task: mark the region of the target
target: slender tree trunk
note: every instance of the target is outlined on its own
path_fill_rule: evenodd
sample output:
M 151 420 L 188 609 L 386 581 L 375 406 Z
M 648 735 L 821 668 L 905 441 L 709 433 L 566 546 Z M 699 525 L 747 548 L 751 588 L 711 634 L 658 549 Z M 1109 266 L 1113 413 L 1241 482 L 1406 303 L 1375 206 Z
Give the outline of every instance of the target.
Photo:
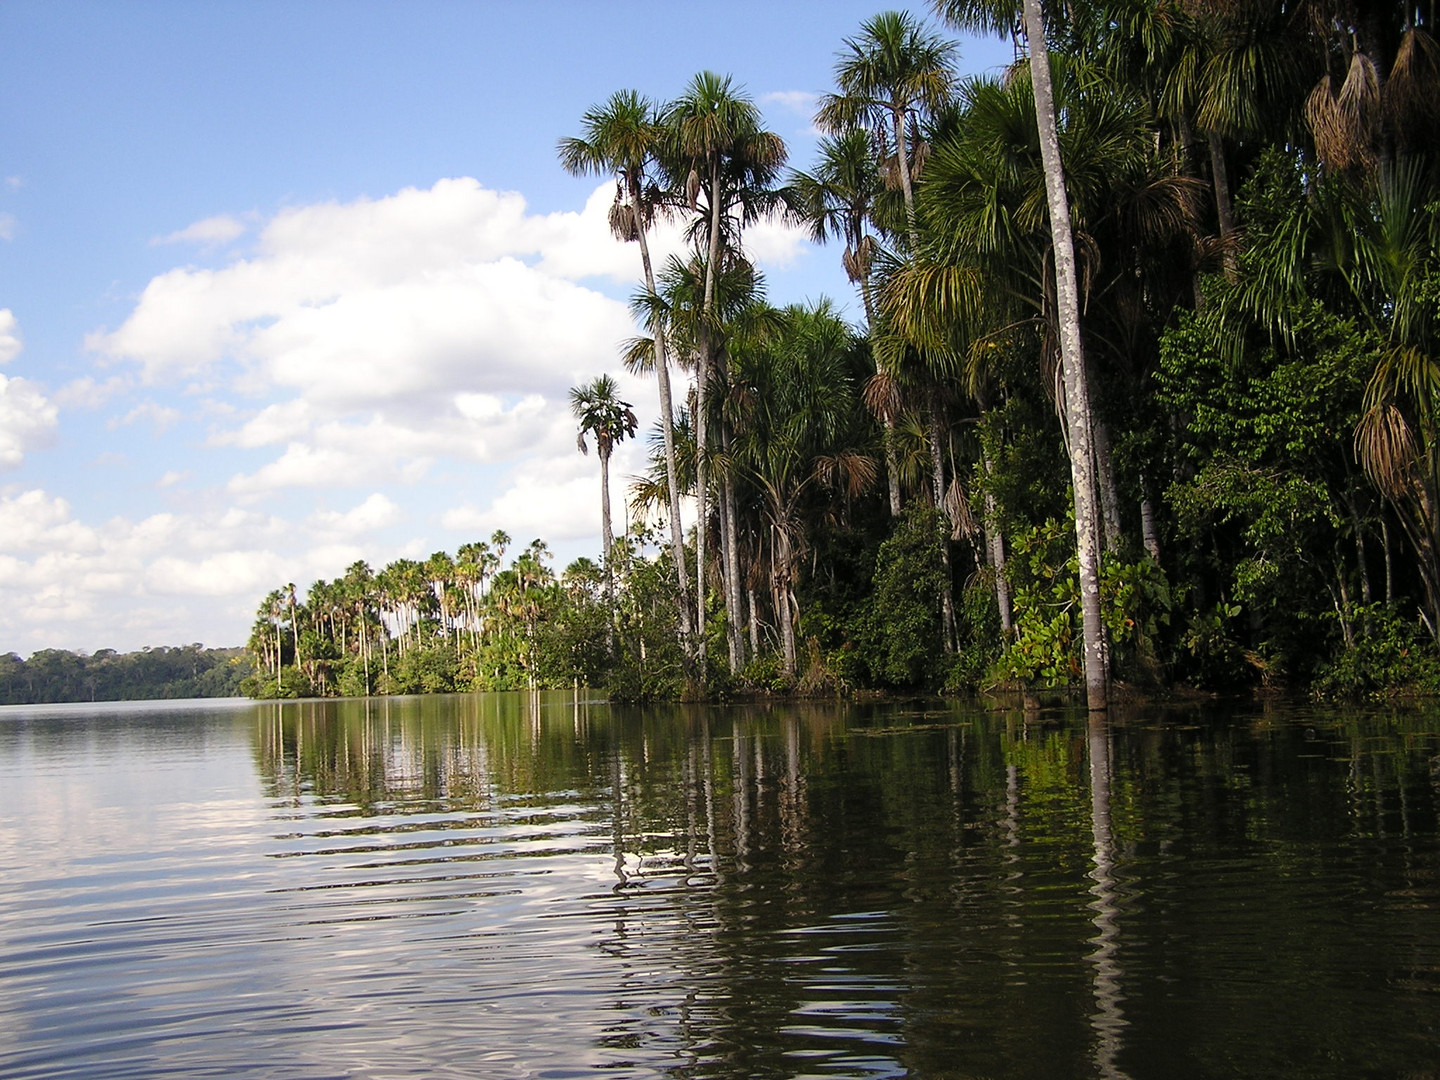
M 690 637 L 690 616 L 683 525 L 680 513 L 680 501 L 674 441 L 672 396 L 668 369 L 666 341 L 663 329 L 657 321 L 654 331 L 655 362 L 662 417 L 662 430 L 665 455 L 670 536 L 678 583 L 677 597 L 680 633 L 687 643 Z M 655 295 L 654 277 L 646 233 L 637 220 L 637 230 L 647 291 L 651 296 Z M 638 192 L 632 189 L 632 205 L 638 205 Z
M 596 448 L 599 452 L 601 477 L 602 525 L 602 550 L 607 596 L 611 591 L 611 557 L 613 541 L 610 500 L 609 477 L 609 450 L 602 446 Z
M 1228 174 L 1228 168 L 1223 142 L 1218 134 L 1210 132 L 1207 137 L 1221 239 L 1224 245 L 1223 264 L 1226 277 L 1233 280 L 1237 272 L 1237 262 L 1233 247 L 1233 239 L 1235 230 Z
M 1393 611 L 1394 605 L 1393 574 L 1392 554 L 1388 523 L 1382 507 L 1382 511 L 1380 519 L 1385 572 L 1385 603 L 1387 610 Z
M 697 414 L 695 426 L 697 442 L 697 511 L 698 517 L 696 550 L 697 572 L 696 612 L 697 643 L 696 650 L 700 678 L 705 678 L 706 646 L 705 586 L 706 488 L 708 477 L 706 458 L 706 383 L 709 377 L 710 353 L 710 335 L 708 325 L 701 325 L 701 353 L 697 383 Z M 711 160 L 708 193 L 710 218 L 702 317 L 707 324 L 713 316 L 716 280 L 720 250 L 721 181 L 719 160 Z
M 1142 498 L 1140 506 L 1142 543 L 1147 553 L 1158 565 L 1160 561 L 1160 549 L 1153 502 L 1147 494 Z
M 697 676 L 703 680 L 705 676 L 707 646 L 706 635 L 706 566 L 708 514 L 707 408 L 706 386 L 709 372 L 707 334 L 703 333 L 697 373 L 697 384 L 695 428 L 697 459 L 696 505 L 697 509 L 696 540 L 695 546 L 696 572 L 695 576 L 696 628 L 695 654 L 697 662 Z
M 944 580 L 941 593 L 943 646 L 946 653 L 953 652 L 956 646 L 956 624 L 951 577 L 950 539 L 952 523 L 945 505 L 946 481 L 943 452 L 941 444 L 942 422 L 937 394 L 931 393 L 928 408 L 928 438 L 932 463 L 932 480 L 935 504 L 946 527 L 941 543 L 941 552 Z
M 724 565 L 726 581 L 727 641 L 731 671 L 737 674 L 745 664 L 742 618 L 743 612 L 740 589 L 737 510 L 733 479 L 727 469 L 724 481 L 724 502 L 723 509 L 726 537 L 725 550 L 726 556 Z
M 1006 556 L 1003 533 L 999 521 L 998 506 L 988 482 L 994 475 L 992 456 L 987 446 L 982 446 L 982 462 L 987 478 L 987 483 L 984 498 L 986 550 L 987 558 L 995 577 L 995 592 L 1002 633 L 1007 642 L 1011 637 L 1013 629 L 1013 610 L 1008 581 L 1005 576 Z
M 895 443 L 894 420 L 887 410 L 882 418 L 883 430 L 883 442 L 890 512 L 892 518 L 898 517 L 901 511 L 901 499 L 898 457 Z M 866 317 L 866 334 L 868 342 L 873 324 L 873 302 L 868 273 L 860 281 L 860 289 Z M 871 356 L 877 375 L 881 371 L 871 343 Z
M 754 588 L 747 588 L 749 616 L 748 626 L 751 656 L 758 657 L 759 653 L 758 622 L 756 599 Z
M 907 221 L 907 227 L 912 255 L 918 246 L 918 236 L 914 204 L 914 197 L 904 130 L 905 110 L 892 103 L 891 107 L 896 144 L 897 162 Z
M 776 530 L 777 564 L 775 568 L 775 590 L 782 641 L 782 651 L 783 670 L 790 677 L 794 677 L 797 665 L 796 658 L 797 654 L 791 605 L 790 578 L 792 553 L 788 534 L 783 526 L 777 525 Z
M 1087 702 L 1091 711 L 1107 708 L 1109 674 L 1101 618 L 1095 477 L 1087 383 L 1079 327 L 1078 293 L 1068 199 L 1059 145 L 1050 69 L 1040 0 L 1024 0 L 1024 15 L 1053 242 L 1060 343 L 1075 513 L 1083 628 L 1083 644 Z
M 1120 502 L 1113 467 L 1113 456 L 1107 423 L 1097 415 L 1092 414 L 1092 429 L 1096 453 L 1097 485 L 1100 498 L 1105 535 L 1103 543 L 1105 551 L 1118 551 L 1122 538 L 1122 529 L 1120 517 Z M 1098 400 L 1098 394 L 1092 393 L 1091 400 Z

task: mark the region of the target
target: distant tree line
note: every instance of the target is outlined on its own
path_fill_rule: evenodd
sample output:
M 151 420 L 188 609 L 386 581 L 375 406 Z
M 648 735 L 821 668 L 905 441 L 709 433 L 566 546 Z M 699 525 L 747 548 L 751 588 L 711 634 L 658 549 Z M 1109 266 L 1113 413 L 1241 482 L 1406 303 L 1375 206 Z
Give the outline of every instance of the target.
M 787 171 L 785 145 L 733 80 L 703 71 L 667 103 L 623 89 L 589 111 L 557 149 L 564 169 L 614 180 L 611 228 L 639 254 L 633 309 L 642 332 L 616 360 L 657 379 L 661 409 L 649 431 L 650 467 L 630 484 L 631 517 L 662 529 L 614 539 L 603 507 L 604 557 L 552 574 L 539 541 L 505 570 L 494 549 L 347 573 L 342 594 L 273 592 L 252 637 L 257 689 L 289 694 L 602 683 L 619 695 L 714 695 L 731 687 L 939 689 L 1075 686 L 1102 709 L 1115 680 L 1152 687 L 1301 687 L 1338 694 L 1440 689 L 1440 54 L 1433 3 L 1356 3 L 1351 0 L 1086 0 L 1069 4 L 935 0 L 934 11 L 954 28 L 1011 36 L 1024 57 L 1001 74 L 959 78 L 954 44 L 909 13 L 883 12 L 843 43 L 815 122 L 825 133 L 810 171 Z M 778 214 L 836 245 L 864 317 L 848 326 L 829 302 L 773 307 L 745 243 L 753 225 Z M 594 440 L 606 489 L 611 449 L 642 425 L 603 377 L 571 392 L 582 440 Z M 663 218 L 683 225 L 687 251 L 654 266 L 649 232 Z
M 39 650 L 25 660 L 15 653 L 0 654 L 0 704 L 38 704 L 68 702 L 137 700 L 241 696 L 240 683 L 252 669 L 252 661 L 244 648 L 207 649 L 198 644 L 175 647 L 156 647 L 128 653 L 105 649 L 89 654 L 56 649 Z

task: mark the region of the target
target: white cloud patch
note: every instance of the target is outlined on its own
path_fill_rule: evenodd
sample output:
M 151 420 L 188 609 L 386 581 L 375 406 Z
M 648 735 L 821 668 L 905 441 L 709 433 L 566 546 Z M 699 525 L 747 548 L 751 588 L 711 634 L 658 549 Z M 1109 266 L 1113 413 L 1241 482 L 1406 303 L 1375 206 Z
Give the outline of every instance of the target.
M 7 212 L 0 212 L 0 240 L 11 241 L 15 238 L 18 222 L 14 215 Z
M 129 410 L 124 416 L 112 419 L 106 426 L 111 430 L 148 421 L 159 435 L 179 421 L 183 415 L 177 410 L 153 401 L 146 401 Z
M 361 554 L 324 524 L 299 526 L 267 513 L 228 508 L 188 513 L 160 513 L 136 520 L 117 516 L 99 525 L 78 521 L 67 501 L 38 489 L 0 497 L 0 642 L 23 652 L 45 647 L 134 649 L 142 646 L 201 641 L 214 646 L 243 644 L 260 597 L 279 583 L 335 576 Z M 366 500 L 343 517 L 354 526 L 379 521 L 394 512 L 383 495 Z
M 61 408 L 93 410 L 99 408 L 112 398 L 131 389 L 133 380 L 117 375 L 101 381 L 87 375 L 71 381 L 54 393 L 54 400 Z
M 37 384 L 22 378 L 10 378 L 0 374 L 0 469 L 14 468 L 21 464 L 26 452 L 49 444 L 58 421 L 58 410 L 43 394 Z
M 18 322 L 11 309 L 0 309 L 0 364 L 8 363 L 16 358 L 23 350 L 23 341 L 20 335 Z
M 195 222 L 183 229 L 152 240 L 154 245 L 180 243 L 197 245 L 206 250 L 218 248 L 238 240 L 246 231 L 246 225 L 240 219 L 228 214 L 221 214 Z
M 376 492 L 370 495 L 363 502 L 346 512 L 322 511 L 312 516 L 312 523 L 316 529 L 331 534 L 351 537 L 371 532 L 399 523 L 405 517 L 400 507 L 384 494 Z

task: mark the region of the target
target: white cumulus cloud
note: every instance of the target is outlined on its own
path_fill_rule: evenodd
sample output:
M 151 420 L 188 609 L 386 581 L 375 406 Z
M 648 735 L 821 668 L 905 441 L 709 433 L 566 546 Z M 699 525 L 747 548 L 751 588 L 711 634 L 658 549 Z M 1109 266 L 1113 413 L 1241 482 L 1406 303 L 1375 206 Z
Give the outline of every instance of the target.
M 59 411 L 44 395 L 35 383 L 25 379 L 0 375 L 0 469 L 14 468 L 21 464 L 26 452 L 48 444 L 57 425 Z
M 23 343 L 19 331 L 18 321 L 11 310 L 7 308 L 0 310 L 0 364 L 8 363 L 16 358 L 23 349 Z
M 185 228 L 153 240 L 153 244 L 185 243 L 198 245 L 208 249 L 218 247 L 235 241 L 246 232 L 246 226 L 240 219 L 228 214 L 221 214 L 195 222 Z

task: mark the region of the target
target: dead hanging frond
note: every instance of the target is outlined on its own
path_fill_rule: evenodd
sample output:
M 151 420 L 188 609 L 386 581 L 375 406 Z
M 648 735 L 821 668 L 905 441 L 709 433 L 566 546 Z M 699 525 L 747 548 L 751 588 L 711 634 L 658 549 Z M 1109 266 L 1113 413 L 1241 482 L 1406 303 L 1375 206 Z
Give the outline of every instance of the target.
M 931 156 L 931 146 L 927 140 L 921 139 L 913 143 L 910 169 L 912 182 L 918 179 L 929 160 Z
M 898 380 L 890 372 L 882 370 L 877 372 L 867 380 L 861 395 L 866 406 L 877 419 L 893 423 L 902 410 L 903 398 Z
M 980 531 L 971 509 L 968 495 L 958 477 L 952 479 L 943 501 L 943 511 L 952 524 L 951 540 L 974 539 Z
M 692 212 L 698 208 L 698 198 L 701 186 L 701 182 L 698 172 L 692 167 L 687 177 L 685 185 L 687 205 Z
M 628 243 L 637 241 L 639 237 L 639 228 L 635 211 L 632 205 L 618 200 L 610 206 L 609 217 L 609 226 L 613 235 L 622 242 Z
M 886 190 L 894 192 L 903 190 L 903 184 L 898 154 L 891 153 L 881 161 L 881 174 Z
M 1403 35 L 1383 93 L 1385 117 L 1402 151 L 1418 150 L 1433 144 L 1440 126 L 1440 45 L 1424 29 L 1412 28 Z
M 855 450 L 847 449 L 832 455 L 822 455 L 815 459 L 814 474 L 824 486 L 832 490 L 842 492 L 848 499 L 854 499 L 872 487 L 878 474 L 876 463 L 872 458 Z
M 1415 474 L 1419 459 L 1419 448 L 1413 432 L 1402 412 L 1394 402 L 1388 399 L 1371 404 L 1362 415 L 1355 432 L 1354 442 L 1356 453 L 1366 473 L 1384 495 L 1392 499 L 1399 499 L 1413 492 L 1416 481 Z
M 1337 89 L 1332 76 L 1326 75 L 1313 89 L 1306 102 L 1305 115 L 1314 139 L 1317 153 L 1326 167 L 1334 171 L 1350 169 L 1372 170 L 1376 162 L 1375 141 L 1380 104 L 1380 78 L 1375 64 L 1369 56 L 1357 50 L 1353 53 L 1345 79 Z
M 854 246 L 847 245 L 842 256 L 842 265 L 846 272 L 848 279 L 853 283 L 861 283 L 869 278 L 873 264 L 875 246 L 873 238 L 865 234 Z

